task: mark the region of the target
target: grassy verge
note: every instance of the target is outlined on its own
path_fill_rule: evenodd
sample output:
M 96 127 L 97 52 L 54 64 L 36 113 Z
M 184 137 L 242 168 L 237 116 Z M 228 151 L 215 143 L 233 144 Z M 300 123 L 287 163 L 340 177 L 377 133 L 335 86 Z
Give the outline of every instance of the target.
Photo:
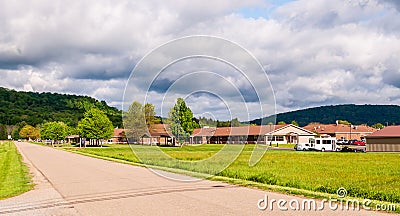
M 29 174 L 29 168 L 22 162 L 22 158 L 13 142 L 0 142 L 0 199 L 3 199 L 18 195 L 30 190 L 33 188 L 33 184 L 31 182 L 31 177 Z
M 263 158 L 256 166 L 250 167 L 248 161 L 255 145 L 246 145 L 240 155 L 231 165 L 211 179 L 247 186 L 288 193 L 304 195 L 308 197 L 327 198 L 335 194 L 338 188 L 346 188 L 349 197 L 376 200 L 372 203 L 400 203 L 400 168 L 398 164 L 400 154 L 382 153 L 370 153 L 308 152 L 284 151 L 267 151 Z M 141 165 L 141 161 L 133 153 L 130 147 L 125 145 L 117 145 L 100 148 L 89 148 L 83 149 L 69 148 L 69 150 L 106 159 Z M 171 157 L 186 161 L 195 161 L 210 157 L 221 149 L 222 145 L 202 145 L 198 146 L 186 146 L 182 148 L 170 147 L 159 148 Z M 198 167 L 190 166 L 186 164 L 174 164 L 167 160 L 150 160 L 145 164 L 151 164 L 151 167 L 181 173 L 187 172 L 191 174 L 196 173 L 200 175 L 209 171 Z M 137 148 L 151 149 L 156 147 L 147 147 L 133 146 Z

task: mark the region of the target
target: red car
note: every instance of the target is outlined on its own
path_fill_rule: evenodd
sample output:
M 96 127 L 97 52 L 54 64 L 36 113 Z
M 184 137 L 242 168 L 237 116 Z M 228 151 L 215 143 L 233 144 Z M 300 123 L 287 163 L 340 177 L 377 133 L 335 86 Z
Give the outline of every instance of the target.
M 366 142 L 362 141 L 360 141 L 356 140 L 356 142 L 355 140 L 353 144 L 356 145 L 365 146 L 366 144 Z

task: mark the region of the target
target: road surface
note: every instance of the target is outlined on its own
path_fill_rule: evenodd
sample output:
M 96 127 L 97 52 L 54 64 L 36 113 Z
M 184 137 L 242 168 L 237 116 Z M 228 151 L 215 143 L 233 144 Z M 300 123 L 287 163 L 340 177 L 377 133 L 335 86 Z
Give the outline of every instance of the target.
M 351 215 L 389 215 L 383 213 L 368 211 L 356 211 L 330 210 L 327 205 L 323 211 L 309 211 L 279 210 L 276 202 L 273 209 L 260 210 L 258 206 L 262 207 L 266 202 L 261 202 L 267 194 L 268 201 L 283 199 L 288 202 L 294 198 L 302 202 L 302 198 L 231 185 L 224 183 L 210 181 L 182 182 L 170 180 L 159 176 L 145 168 L 123 164 L 92 158 L 55 149 L 27 143 L 16 143 L 18 148 L 31 169 L 36 185 L 35 189 L 19 196 L 5 200 L 0 201 L 0 215 L 94 215 L 98 216 L 103 215 L 272 215 L 341 215 L 345 213 Z

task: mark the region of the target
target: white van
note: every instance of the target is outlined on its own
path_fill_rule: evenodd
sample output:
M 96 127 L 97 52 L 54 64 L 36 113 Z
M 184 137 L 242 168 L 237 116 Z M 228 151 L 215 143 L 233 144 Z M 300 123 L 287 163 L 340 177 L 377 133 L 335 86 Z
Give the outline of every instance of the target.
M 310 150 L 310 144 L 308 143 L 298 143 L 300 144 L 296 144 L 294 148 L 296 151 L 305 151 Z
M 336 138 L 334 138 L 328 137 L 330 138 L 310 138 L 309 141 L 310 147 L 311 149 L 324 152 L 325 151 L 337 151 L 338 149 L 336 145 Z

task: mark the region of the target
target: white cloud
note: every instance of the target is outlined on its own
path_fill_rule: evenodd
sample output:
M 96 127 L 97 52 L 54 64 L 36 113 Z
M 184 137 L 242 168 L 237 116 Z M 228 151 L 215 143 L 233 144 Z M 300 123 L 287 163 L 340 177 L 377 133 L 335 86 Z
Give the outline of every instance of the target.
M 286 3 L 271 9 L 263 1 L 220 1 L 210 4 L 203 1 L 164 1 L 158 0 L 127 1 L 95 0 L 83 1 L 49 1 L 44 0 L 32 2 L 6 1 L 0 9 L 0 62 L 1 86 L 22 90 L 59 92 L 90 95 L 120 107 L 125 83 L 134 65 L 153 48 L 172 39 L 193 34 L 208 34 L 223 37 L 238 43 L 255 55 L 268 72 L 276 95 L 278 112 L 319 105 L 349 103 L 395 104 L 400 103 L 399 92 L 400 84 L 400 22 L 400 4 L 393 0 L 349 0 L 340 2 L 328 0 L 300 0 Z M 221 104 L 203 95 L 199 97 L 189 97 L 188 100 L 201 100 L 204 106 L 194 107 L 196 113 L 211 113 L 221 119 L 229 118 Z M 211 88 L 217 86 L 227 100 L 236 100 L 228 89 L 212 80 L 197 80 L 190 81 L 171 92 L 178 96 L 184 89 L 188 89 L 195 84 Z M 270 13 L 265 17 L 242 15 L 240 10 L 247 7 L 264 8 Z M 230 81 L 243 88 L 247 83 L 238 73 L 220 72 Z M 178 66 L 162 77 L 172 82 L 180 75 Z M 159 104 L 162 100 L 162 91 L 151 93 L 151 99 Z M 230 53 L 231 61 L 240 66 L 242 58 Z M 199 70 L 201 66 L 181 65 L 181 70 Z M 142 86 L 135 86 L 133 91 L 138 95 L 144 94 Z M 154 65 L 163 62 L 165 56 L 159 56 Z M 260 85 L 263 79 L 255 79 L 253 84 Z M 240 110 L 239 106 L 231 105 L 233 110 Z M 214 70 L 225 68 L 213 65 Z M 175 101 L 166 101 L 168 107 Z M 215 46 L 216 51 L 223 50 Z

